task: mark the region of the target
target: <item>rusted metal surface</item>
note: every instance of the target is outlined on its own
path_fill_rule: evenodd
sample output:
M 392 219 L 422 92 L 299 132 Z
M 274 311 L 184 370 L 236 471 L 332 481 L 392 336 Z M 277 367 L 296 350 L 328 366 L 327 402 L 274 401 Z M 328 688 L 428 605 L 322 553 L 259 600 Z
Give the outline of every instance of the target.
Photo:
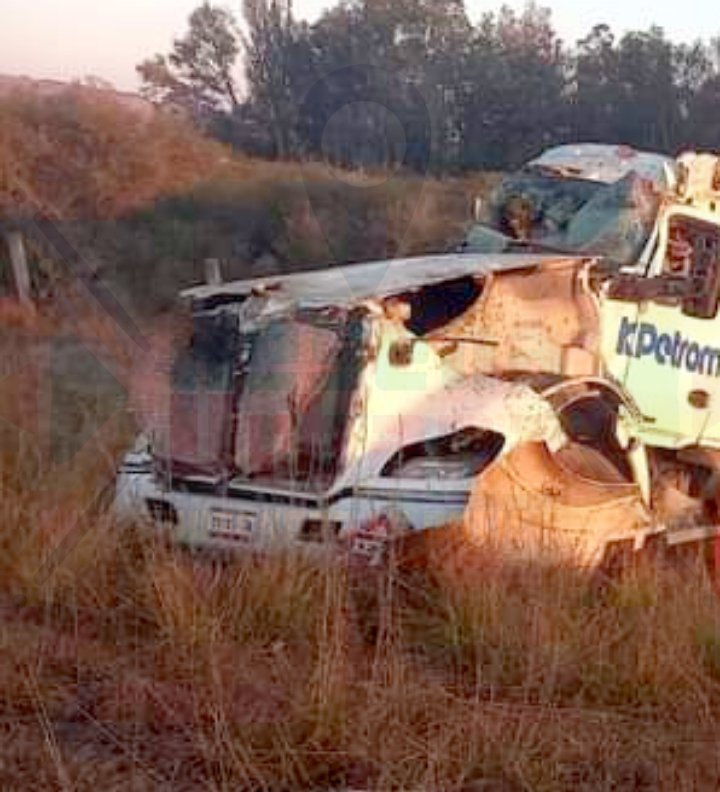
M 463 337 L 488 340 L 486 345 L 459 344 L 456 352 L 447 356 L 446 361 L 463 374 L 479 371 L 485 373 L 504 373 L 516 371 L 553 373 L 574 376 L 594 375 L 599 369 L 598 349 L 599 311 L 596 298 L 588 283 L 587 274 L 592 262 L 581 259 L 555 259 L 529 271 L 494 273 L 488 277 L 483 293 L 477 302 L 461 316 L 442 328 L 436 335 L 446 338 Z
M 608 545 L 615 540 L 623 539 L 648 526 L 650 519 L 636 484 L 624 481 L 601 455 L 588 448 L 571 447 L 564 461 L 561 454 L 552 454 L 543 444 L 529 443 L 519 447 L 503 458 L 476 481 L 464 519 L 465 534 L 470 541 L 490 545 L 512 560 L 547 560 L 590 566 L 600 562 Z

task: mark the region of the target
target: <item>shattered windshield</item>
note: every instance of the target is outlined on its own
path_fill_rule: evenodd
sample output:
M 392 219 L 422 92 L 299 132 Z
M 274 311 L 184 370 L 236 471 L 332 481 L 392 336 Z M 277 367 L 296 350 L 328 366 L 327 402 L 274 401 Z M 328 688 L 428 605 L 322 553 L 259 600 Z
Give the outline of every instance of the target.
M 186 347 L 179 352 L 174 361 L 170 377 L 169 408 L 167 419 L 156 420 L 153 429 L 155 456 L 170 466 L 176 475 L 222 475 L 232 466 L 232 446 L 230 437 L 232 421 L 232 409 L 236 367 L 242 355 L 243 343 L 239 332 L 237 318 L 229 314 L 220 313 L 194 317 L 193 335 Z
M 179 476 L 209 476 L 263 478 L 309 486 L 330 484 L 340 461 L 350 399 L 357 379 L 362 341 L 362 318 L 337 311 L 308 311 L 285 318 L 277 319 L 251 332 L 240 333 L 237 316 L 229 314 L 195 317 L 193 336 L 188 346 L 178 354 L 173 367 L 169 425 L 157 433 L 156 454 Z
M 362 323 L 356 318 L 331 316 L 320 312 L 310 312 L 275 321 L 255 336 L 237 405 L 235 459 L 237 472 L 244 477 L 268 476 L 275 480 L 321 484 L 329 484 L 336 473 L 346 426 L 348 409 L 357 378 L 361 345 Z
M 651 182 L 632 172 L 616 182 L 609 184 L 536 173 L 522 173 L 505 179 L 489 200 L 482 222 L 472 227 L 463 244 L 463 250 L 468 252 L 497 253 L 523 248 L 603 256 L 620 265 L 630 264 L 639 256 L 652 230 L 659 207 L 661 198 Z

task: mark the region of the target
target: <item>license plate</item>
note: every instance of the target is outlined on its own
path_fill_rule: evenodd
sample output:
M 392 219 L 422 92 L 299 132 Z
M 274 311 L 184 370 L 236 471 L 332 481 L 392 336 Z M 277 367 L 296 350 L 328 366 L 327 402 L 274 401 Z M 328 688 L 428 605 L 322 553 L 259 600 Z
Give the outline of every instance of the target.
M 359 559 L 372 566 L 380 565 L 383 561 L 387 547 L 387 540 L 377 538 L 372 535 L 364 534 L 357 534 L 351 538 L 350 547 L 350 551 L 351 555 Z
M 236 512 L 213 510 L 210 516 L 209 536 L 214 539 L 246 543 L 252 541 L 256 518 L 255 513 L 243 512 Z

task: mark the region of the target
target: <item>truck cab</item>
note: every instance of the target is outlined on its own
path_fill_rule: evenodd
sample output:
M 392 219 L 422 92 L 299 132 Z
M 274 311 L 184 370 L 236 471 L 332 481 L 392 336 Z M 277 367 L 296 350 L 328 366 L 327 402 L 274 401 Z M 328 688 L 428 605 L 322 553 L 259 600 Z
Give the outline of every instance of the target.
M 628 146 L 591 143 L 573 143 L 550 148 L 515 172 L 504 177 L 490 195 L 476 207 L 476 222 L 470 228 L 460 249 L 472 252 L 504 253 L 519 249 L 602 257 L 608 271 L 637 264 L 654 226 L 656 215 L 662 199 L 677 183 L 677 164 L 673 159 L 659 153 L 638 151 Z
M 718 159 L 711 155 L 685 154 L 679 161 L 681 177 L 677 187 L 663 202 L 653 233 L 641 260 L 604 285 L 601 296 L 602 356 L 609 375 L 629 393 L 642 415 L 641 435 L 648 444 L 659 448 L 676 449 L 697 446 L 720 448 L 720 300 L 720 187 Z
M 618 181 L 598 189 L 569 221 L 562 239 L 593 244 L 522 246 L 511 251 L 473 252 L 385 261 L 193 288 L 184 295 L 196 325 L 190 343 L 174 360 L 165 423 L 154 427 L 148 453 L 128 456 L 119 474 L 116 512 L 165 526 L 180 543 L 224 548 L 365 538 L 371 526 L 397 524 L 417 531 L 465 518 L 477 536 L 503 533 L 497 519 L 478 531 L 493 495 L 538 506 L 523 511 L 525 521 L 535 514 L 539 546 L 556 527 L 558 537 L 576 533 L 587 557 L 596 557 L 609 542 L 638 541 L 665 524 L 657 506 L 673 486 L 688 500 L 669 504 L 671 518 L 703 505 L 720 464 L 720 346 L 717 328 L 720 293 L 720 183 L 715 156 L 683 155 L 661 191 L 630 168 Z M 597 532 L 600 503 L 618 525 L 625 519 L 622 537 Z M 625 247 L 629 239 L 635 252 L 629 260 L 610 259 L 601 252 Z M 565 516 L 548 526 L 548 514 Z M 720 503 L 716 487 L 708 498 Z
M 468 370 L 458 363 L 457 348 L 464 345 L 494 349 L 494 339 L 467 338 L 455 324 L 465 315 L 483 315 L 487 291 L 493 291 L 493 267 L 516 273 L 531 272 L 547 258 L 527 255 L 498 260 L 480 254 L 376 262 L 313 272 L 198 287 L 184 294 L 194 327 L 187 342 L 178 348 L 164 386 L 164 408 L 144 422 L 146 446 L 127 457 L 118 475 L 115 511 L 120 516 L 147 521 L 169 533 L 180 544 L 221 549 L 332 545 L 346 541 L 369 547 L 367 535 L 379 526 L 419 530 L 461 519 L 475 478 L 519 444 L 538 441 L 555 452 L 566 438 L 551 404 L 529 385 L 492 376 L 494 355 L 478 357 Z M 525 339 L 515 338 L 518 360 L 524 360 L 542 336 L 535 321 Z M 549 351 L 555 343 L 550 333 L 545 341 Z M 545 287 L 550 300 L 555 281 Z M 146 386 L 153 372 L 139 379 Z M 498 308 L 490 301 L 490 315 Z

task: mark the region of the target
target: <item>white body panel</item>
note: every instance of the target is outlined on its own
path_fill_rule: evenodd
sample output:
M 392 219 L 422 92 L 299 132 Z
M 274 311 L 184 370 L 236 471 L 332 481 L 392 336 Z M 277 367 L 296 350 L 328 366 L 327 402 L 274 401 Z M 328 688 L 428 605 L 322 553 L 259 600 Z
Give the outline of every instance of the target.
M 238 479 L 230 482 L 222 494 L 204 494 L 196 489 L 213 484 L 208 480 L 186 480 L 171 487 L 133 458 L 118 476 L 115 511 L 120 517 L 149 519 L 164 526 L 178 543 L 225 550 L 244 546 L 262 549 L 299 542 L 348 537 L 383 516 L 391 516 L 396 523 L 418 531 L 461 519 L 475 476 L 443 478 L 441 467 L 433 478 L 382 475 L 387 462 L 401 449 L 420 440 L 433 440 L 469 427 L 487 428 L 506 439 L 498 458 L 522 442 L 543 441 L 553 448 L 564 442 L 564 434 L 550 405 L 526 386 L 480 376 L 461 379 L 454 373 L 440 377 L 440 359 L 425 345 L 411 367 L 418 378 L 407 392 L 394 389 L 382 375 L 390 373 L 382 362 L 368 368 L 361 386 L 363 404 L 375 405 L 374 411 L 358 413 L 348 439 L 345 465 L 333 485 L 323 492 L 313 493 L 288 483 L 255 483 Z M 325 523 L 330 530 L 306 534 L 307 522 Z M 381 344 L 381 362 L 388 353 L 392 333 Z M 411 370 L 407 383 L 414 382 Z
M 407 489 L 404 482 L 391 483 L 382 482 L 382 486 L 362 488 L 339 495 L 336 499 L 326 500 L 327 496 L 296 502 L 297 494 L 279 489 L 271 493 L 272 501 L 259 500 L 260 493 L 250 490 L 244 495 L 239 491 L 229 498 L 165 489 L 151 473 L 120 473 L 114 510 L 122 518 L 137 519 L 140 514 L 152 520 L 147 502 L 158 501 L 173 507 L 177 520 L 176 525 L 169 521 L 164 526 L 174 541 L 184 545 L 220 550 L 248 549 L 267 550 L 303 543 L 312 546 L 324 539 L 332 546 L 334 538 L 343 539 L 364 525 L 386 514 L 402 514 L 413 529 L 421 530 L 461 519 L 469 494 L 469 481 L 446 487 L 422 487 L 422 482 L 413 482 L 415 489 Z M 303 527 L 309 521 L 325 523 L 329 529 L 325 538 L 317 534 L 303 538 Z M 227 522 L 230 515 L 235 525 L 222 526 L 218 517 Z
M 602 300 L 601 317 L 602 338 L 601 355 L 607 372 L 630 395 L 645 419 L 640 428 L 640 435 L 648 445 L 671 449 L 700 445 L 720 448 L 720 315 L 702 318 L 684 311 L 682 300 L 643 299 L 635 301 L 610 299 L 605 295 Z M 705 196 L 689 203 L 669 201 L 659 216 L 642 278 L 661 279 L 666 275 L 666 253 L 668 249 L 670 223 L 681 220 L 700 221 L 709 227 L 716 226 L 720 236 L 720 203 Z

